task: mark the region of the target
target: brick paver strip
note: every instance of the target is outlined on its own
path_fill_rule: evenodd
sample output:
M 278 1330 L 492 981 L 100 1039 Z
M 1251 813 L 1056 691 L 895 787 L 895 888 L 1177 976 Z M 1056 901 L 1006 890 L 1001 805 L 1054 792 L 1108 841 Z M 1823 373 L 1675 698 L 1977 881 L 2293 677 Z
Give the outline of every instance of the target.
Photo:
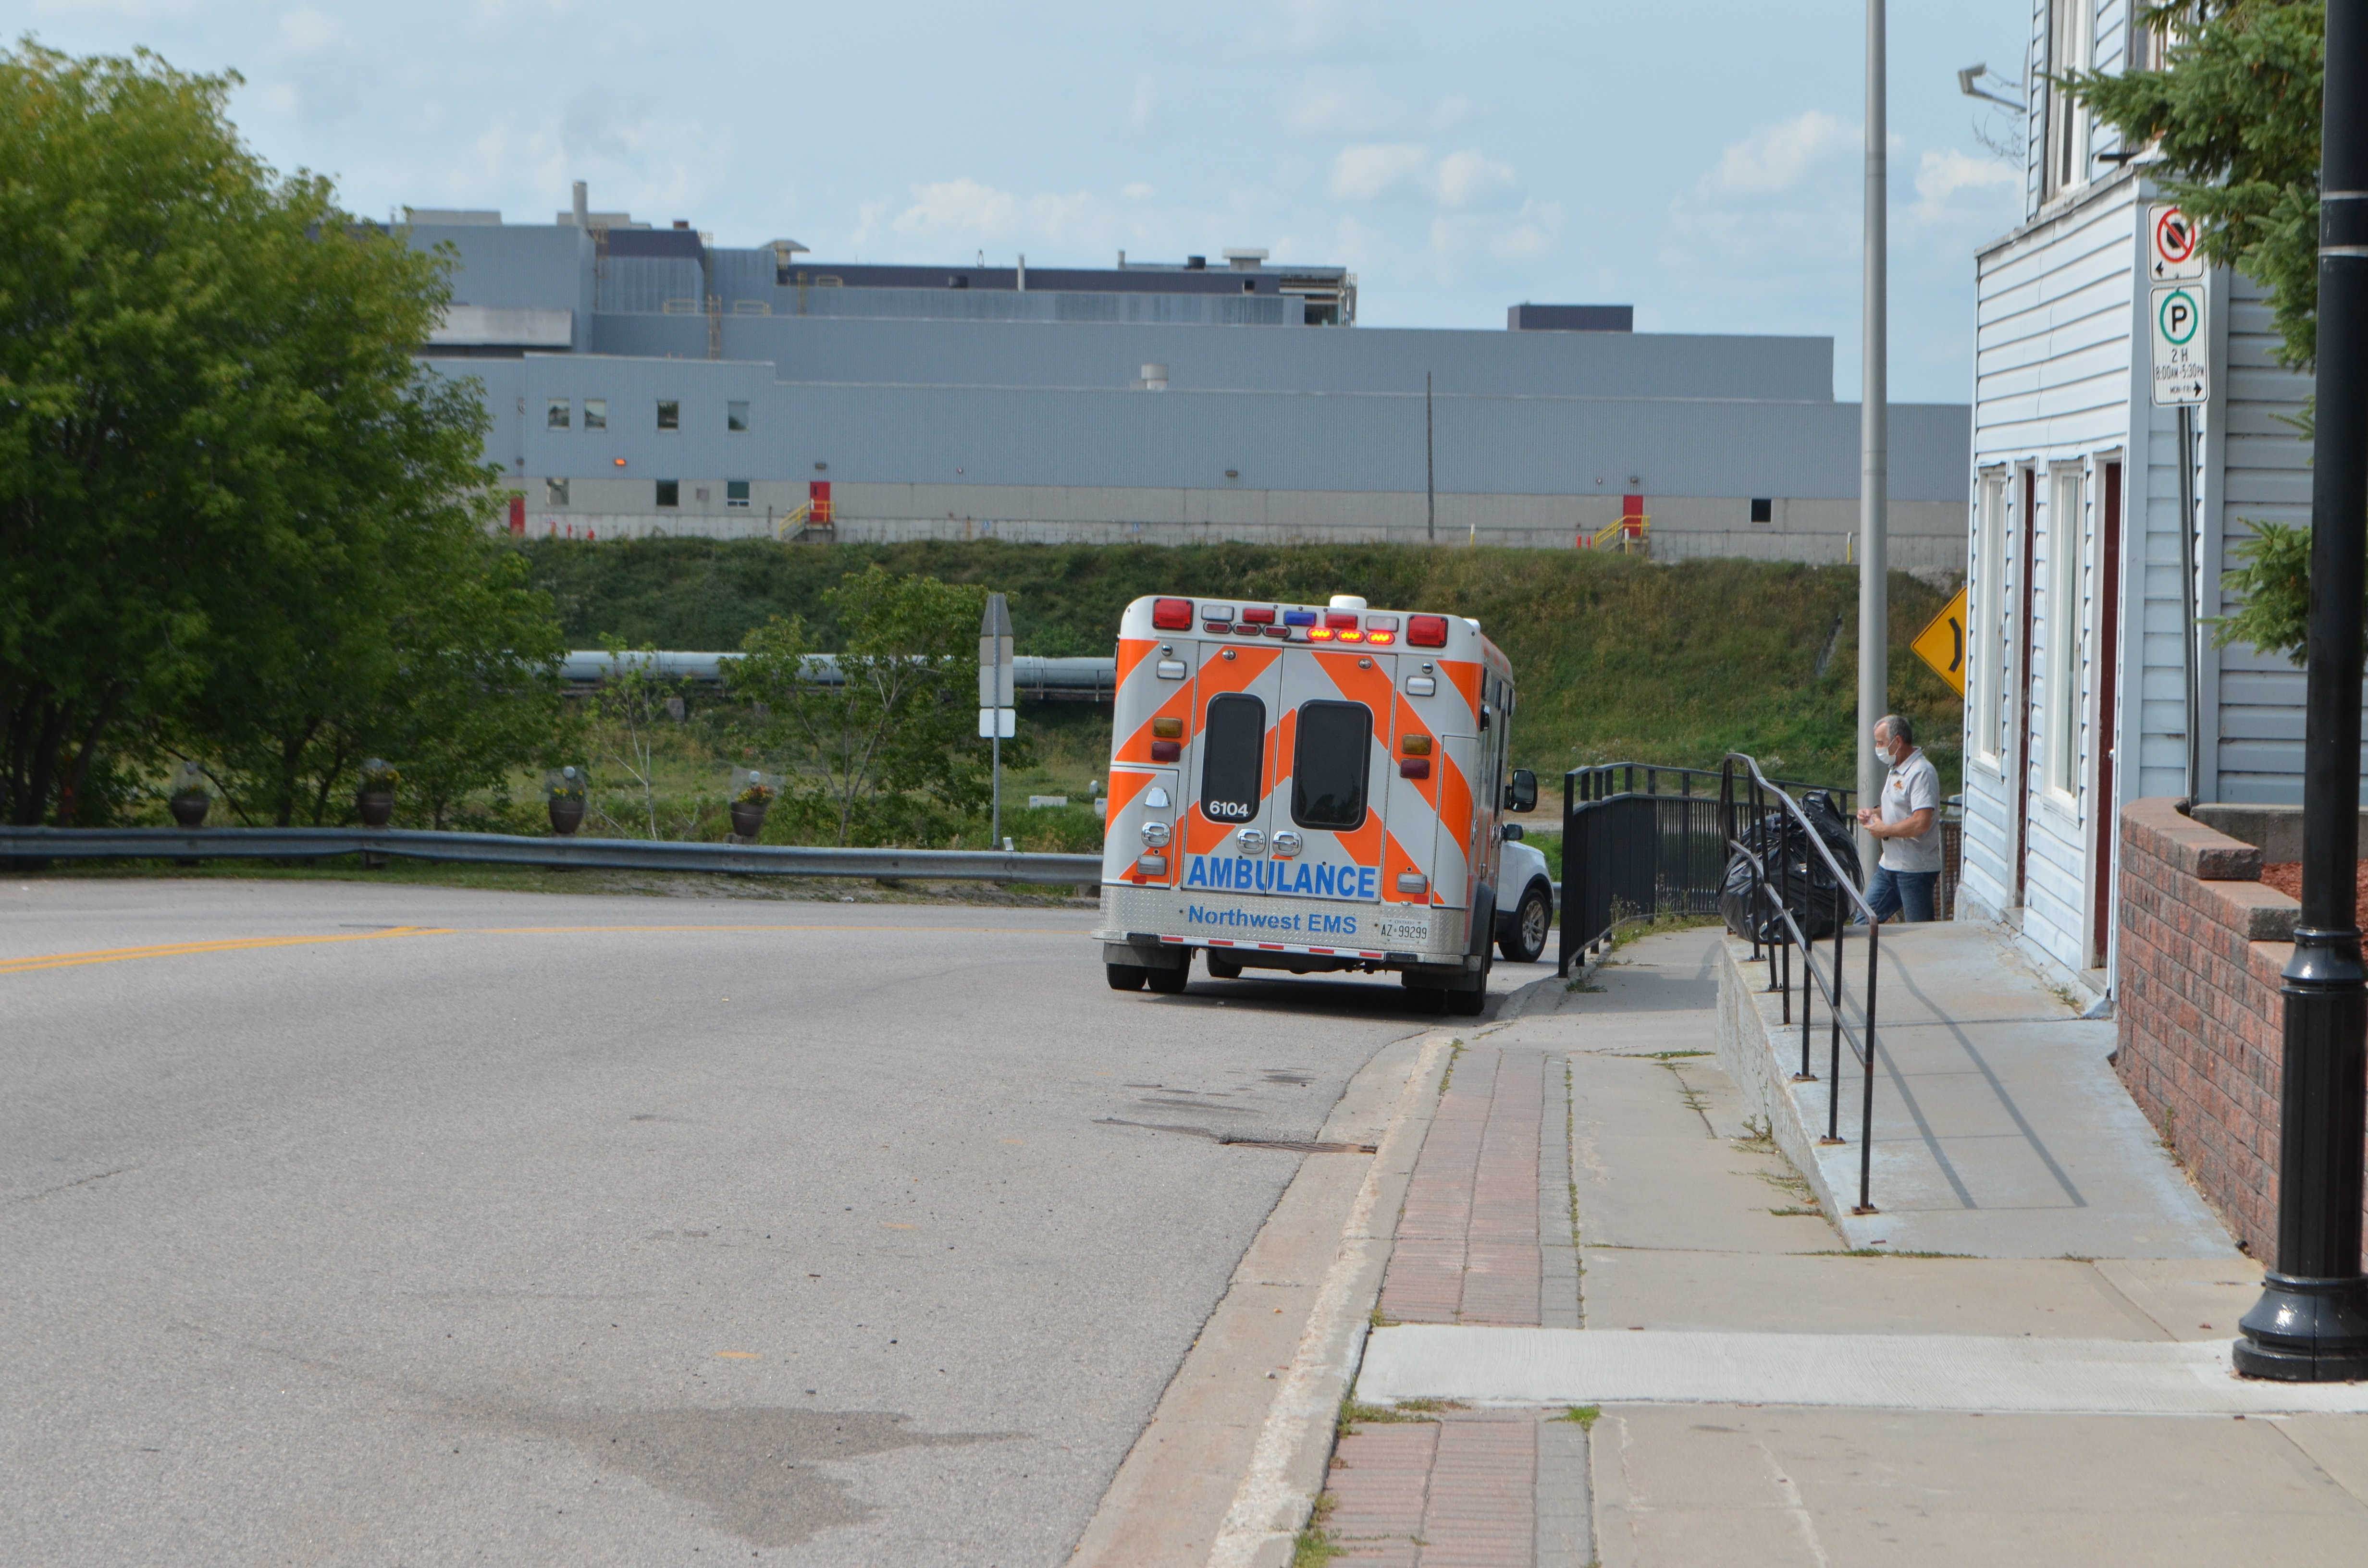
M 1548 1054 L 1536 1049 L 1503 1050 L 1484 1046 L 1468 1049 L 1458 1062 L 1410 1179 L 1380 1301 L 1382 1313 L 1396 1322 L 1539 1325 L 1543 1263 L 1540 1245 L 1540 1134 L 1548 1107 Z
M 1535 1486 L 1538 1422 L 1532 1412 L 1452 1415 L 1441 1422 L 1422 1528 L 1421 1568 L 1533 1568 L 1535 1541 Z
M 1335 1501 L 1327 1527 L 1353 1562 L 1400 1564 L 1411 1568 L 1419 1562 L 1417 1544 L 1440 1426 L 1432 1422 L 1360 1426 L 1340 1440 L 1326 1484 Z

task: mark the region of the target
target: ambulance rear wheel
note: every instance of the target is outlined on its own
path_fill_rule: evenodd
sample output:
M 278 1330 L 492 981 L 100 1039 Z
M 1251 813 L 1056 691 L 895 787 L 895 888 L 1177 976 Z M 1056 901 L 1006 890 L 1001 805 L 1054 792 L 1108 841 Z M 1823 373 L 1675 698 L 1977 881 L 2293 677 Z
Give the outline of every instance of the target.
M 1154 993 L 1171 994 L 1182 993 L 1186 988 L 1190 974 L 1190 955 L 1187 951 L 1184 962 L 1173 968 L 1148 970 L 1148 986 Z
M 1238 978 L 1243 971 L 1243 966 L 1237 959 L 1221 957 L 1212 952 L 1207 958 L 1207 967 L 1212 977 L 1230 980 Z
M 1151 972 L 1144 966 L 1128 964 L 1107 963 L 1105 967 L 1109 985 L 1113 990 L 1122 992 L 1142 991 Z
M 1484 987 L 1475 987 L 1470 990 L 1453 990 L 1443 993 L 1448 1014 L 1459 1017 L 1477 1017 L 1484 1011 L 1487 994 Z

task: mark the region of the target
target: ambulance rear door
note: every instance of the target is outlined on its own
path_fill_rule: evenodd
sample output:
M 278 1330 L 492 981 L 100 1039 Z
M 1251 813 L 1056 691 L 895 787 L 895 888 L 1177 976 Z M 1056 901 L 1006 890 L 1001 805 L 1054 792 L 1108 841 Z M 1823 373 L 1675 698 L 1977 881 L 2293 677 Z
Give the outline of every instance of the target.
M 1247 640 L 1237 642 L 1203 642 L 1195 686 L 1192 741 L 1185 755 L 1190 806 L 1182 820 L 1181 887 L 1188 892 L 1272 892 L 1273 872 L 1266 866 L 1271 846 L 1276 728 L 1281 713 L 1284 647 L 1277 642 Z
M 1392 768 L 1395 654 L 1335 644 L 1328 646 L 1292 645 L 1285 658 L 1281 682 L 1281 713 L 1272 745 L 1276 772 L 1272 791 L 1272 850 L 1282 861 L 1272 892 L 1371 903 L 1381 899 L 1386 835 L 1383 811 Z

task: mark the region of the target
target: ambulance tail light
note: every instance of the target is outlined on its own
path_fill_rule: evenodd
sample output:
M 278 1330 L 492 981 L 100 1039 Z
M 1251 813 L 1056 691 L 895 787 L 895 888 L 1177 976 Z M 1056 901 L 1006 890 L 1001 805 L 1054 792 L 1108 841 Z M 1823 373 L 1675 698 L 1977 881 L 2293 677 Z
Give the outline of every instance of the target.
M 1336 633 L 1332 629 L 1326 627 L 1310 627 L 1307 631 L 1308 639 L 1316 642 L 1328 642 L 1334 640 Z
M 1150 746 L 1151 759 L 1156 763 L 1176 762 L 1180 758 L 1181 747 L 1180 742 L 1174 740 L 1154 740 Z
M 1159 598 L 1155 601 L 1153 622 L 1156 629 L 1167 631 L 1190 631 L 1193 625 L 1193 602 L 1188 599 L 1177 598 Z M 1441 619 L 1442 640 L 1444 624 Z
M 1326 612 L 1322 624 L 1334 631 L 1354 631 L 1360 627 L 1359 616 L 1351 612 Z
M 1169 716 L 1154 717 L 1152 723 L 1152 731 L 1155 737 L 1169 739 L 1181 738 L 1183 722 L 1180 717 Z
M 1401 778 L 1411 779 L 1424 779 L 1430 777 L 1431 760 L 1426 756 L 1408 756 L 1401 758 L 1398 765 Z
M 1396 633 L 1387 631 L 1371 631 L 1366 633 L 1368 642 L 1378 647 L 1395 642 Z
M 1271 607 L 1258 607 L 1246 606 L 1241 609 L 1239 619 L 1245 623 L 1261 626 L 1274 625 L 1276 621 L 1276 609 Z
M 1366 635 L 1363 631 L 1352 629 L 1338 631 L 1338 640 L 1342 642 L 1352 643 L 1366 642 Z
M 1417 615 L 1407 618 L 1406 641 L 1409 645 L 1417 647 L 1442 648 L 1447 644 L 1448 620 L 1440 616 Z

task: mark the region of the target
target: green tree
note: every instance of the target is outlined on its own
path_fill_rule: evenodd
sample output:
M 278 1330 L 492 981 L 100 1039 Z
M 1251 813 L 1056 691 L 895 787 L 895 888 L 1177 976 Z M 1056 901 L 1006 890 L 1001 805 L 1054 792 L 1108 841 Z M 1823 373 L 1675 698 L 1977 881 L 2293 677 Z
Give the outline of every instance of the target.
M 2264 286 L 2280 335 L 2279 358 L 2296 369 L 2309 369 L 2315 360 L 2319 184 L 2325 15 L 2323 0 L 2188 0 L 2146 7 L 2142 21 L 2166 30 L 2170 41 L 2163 70 L 2119 74 L 2075 73 L 2064 84 L 2134 146 L 2159 143 L 2156 177 L 2197 224 L 2203 251 L 2215 264 L 2232 267 Z M 2308 600 L 2308 528 L 2248 519 L 2254 536 L 2233 548 L 2242 563 L 2225 582 L 2240 601 L 2237 612 L 2214 623 L 2220 645 L 2239 642 L 2302 662 Z
M 800 810 L 828 822 L 838 844 L 901 838 L 924 841 L 942 835 L 986 802 L 988 747 L 975 737 L 976 642 L 987 590 L 918 574 L 894 576 L 876 564 L 822 596 L 840 632 L 836 683 L 817 679 L 815 640 L 802 619 L 774 619 L 746 635 L 744 657 L 726 667 L 734 694 L 768 710 L 758 722 L 764 740 L 791 755 Z M 1027 766 L 1025 743 L 1008 743 L 1006 763 Z
M 496 473 L 483 461 L 487 420 L 473 389 L 433 380 L 411 358 L 447 304 L 449 264 L 338 210 L 328 182 L 302 172 L 281 178 L 243 146 L 223 110 L 235 76 L 188 76 L 154 57 L 74 59 L 26 42 L 0 59 L 0 813 L 16 822 L 75 821 L 92 769 L 156 745 L 208 760 L 236 812 L 248 820 L 324 820 L 359 757 L 381 750 L 429 779 L 440 812 L 459 790 L 541 750 L 538 714 L 555 716 L 556 635 L 548 604 L 489 543 Z M 453 706 L 491 691 L 500 699 L 465 717 Z

